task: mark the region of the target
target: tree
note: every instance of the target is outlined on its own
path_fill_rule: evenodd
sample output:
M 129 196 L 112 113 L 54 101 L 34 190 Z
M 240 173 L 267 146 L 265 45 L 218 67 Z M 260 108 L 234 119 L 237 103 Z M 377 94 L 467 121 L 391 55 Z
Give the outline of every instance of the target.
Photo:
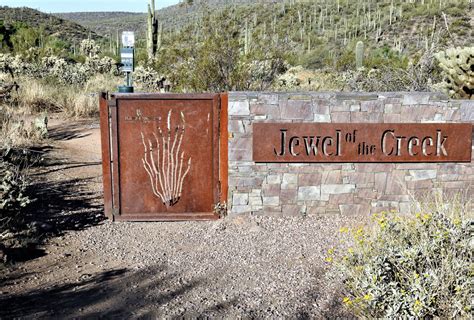
M 11 41 L 13 45 L 14 50 L 19 53 L 24 52 L 33 47 L 38 47 L 40 43 L 39 33 L 35 30 L 31 28 L 23 27 L 18 29 L 12 37 L 11 35 Z

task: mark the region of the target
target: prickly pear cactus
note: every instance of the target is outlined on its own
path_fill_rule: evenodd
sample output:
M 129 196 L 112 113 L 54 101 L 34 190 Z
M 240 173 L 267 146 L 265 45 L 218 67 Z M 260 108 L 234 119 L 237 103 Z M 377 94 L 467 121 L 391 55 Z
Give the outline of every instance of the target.
M 439 65 L 444 74 L 444 81 L 441 85 L 443 89 L 447 91 L 452 98 L 469 99 L 474 99 L 474 47 L 466 47 L 462 48 L 459 47 L 455 48 L 451 48 L 434 55 L 439 62 Z
M 359 69 L 363 68 L 364 56 L 364 44 L 362 41 L 358 41 L 356 45 L 356 64 L 356 68 Z

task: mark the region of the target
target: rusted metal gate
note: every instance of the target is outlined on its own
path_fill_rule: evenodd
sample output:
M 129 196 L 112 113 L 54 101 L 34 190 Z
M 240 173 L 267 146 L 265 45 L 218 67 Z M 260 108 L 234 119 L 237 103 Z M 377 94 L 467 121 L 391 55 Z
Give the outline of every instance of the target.
M 109 96 L 103 92 L 100 99 L 104 194 L 104 203 L 106 215 L 113 220 L 146 221 L 204 220 L 217 219 L 219 215 L 216 209 L 226 202 L 227 192 L 227 94 L 195 94 L 191 95 L 163 94 L 113 94 Z

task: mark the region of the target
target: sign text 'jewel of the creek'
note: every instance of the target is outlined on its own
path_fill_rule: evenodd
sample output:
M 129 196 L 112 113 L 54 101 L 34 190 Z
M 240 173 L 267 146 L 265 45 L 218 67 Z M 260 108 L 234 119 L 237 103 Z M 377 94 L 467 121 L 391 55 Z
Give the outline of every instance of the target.
M 472 124 L 363 124 L 347 123 L 343 124 L 299 123 L 253 123 L 253 160 L 257 162 L 418 162 L 471 162 L 472 134 Z

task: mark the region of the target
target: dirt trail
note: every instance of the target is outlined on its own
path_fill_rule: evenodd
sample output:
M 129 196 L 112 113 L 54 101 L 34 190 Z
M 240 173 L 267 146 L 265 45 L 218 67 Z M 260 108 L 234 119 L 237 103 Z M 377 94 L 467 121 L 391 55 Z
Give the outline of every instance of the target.
M 73 123 L 54 121 L 51 125 L 51 137 L 54 147 L 47 155 L 46 165 L 35 173 L 38 178 L 38 201 L 35 205 L 36 214 L 56 229 L 57 235 L 49 239 L 36 258 L 18 264 L 4 274 L 0 287 L 0 318 L 18 317 L 31 319 L 46 318 L 96 317 L 115 318 L 168 318 L 173 317 L 264 318 L 285 317 L 292 318 L 322 318 L 348 316 L 341 307 L 338 281 L 327 277 L 328 266 L 324 261 L 327 250 L 340 240 L 339 228 L 353 223 L 352 217 L 331 216 L 325 218 L 307 217 L 243 217 L 227 218 L 216 222 L 152 223 L 114 223 L 104 220 L 102 202 L 100 137 L 98 121 L 85 121 Z

